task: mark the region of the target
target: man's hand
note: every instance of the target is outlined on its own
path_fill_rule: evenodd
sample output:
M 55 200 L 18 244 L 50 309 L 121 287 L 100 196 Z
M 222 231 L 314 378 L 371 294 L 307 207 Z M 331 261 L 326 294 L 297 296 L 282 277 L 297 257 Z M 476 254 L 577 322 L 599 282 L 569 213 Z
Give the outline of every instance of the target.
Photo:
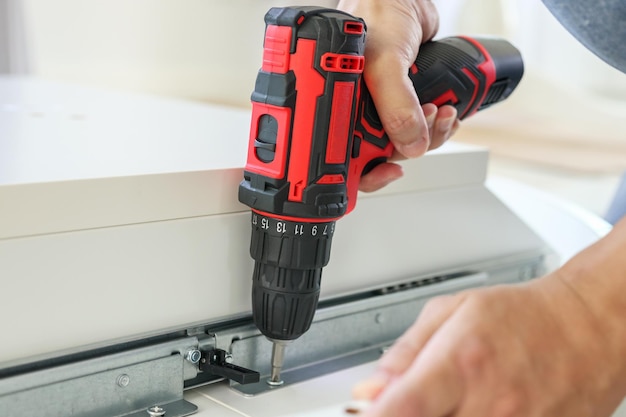
M 573 417 L 608 416 L 621 400 L 620 395 L 609 395 L 615 388 L 617 365 L 622 360 L 606 354 L 607 337 L 597 319 L 570 287 L 556 276 L 525 285 L 495 287 L 437 299 L 427 305 L 416 323 L 381 359 L 378 375 L 354 388 L 357 399 L 377 399 L 367 416 L 420 417 L 490 417 L 520 416 Z
M 438 13 L 430 0 L 340 0 L 338 8 L 365 20 L 368 29 L 366 37 L 364 78 L 370 92 L 384 128 L 396 150 L 391 160 L 422 156 L 427 150 L 436 148 L 445 142 L 458 126 L 456 109 L 450 105 L 439 108 L 429 102 L 422 107 L 408 76 L 410 66 L 415 62 L 421 44 L 434 36 L 438 27 Z M 373 191 L 402 176 L 402 168 L 398 164 L 388 163 L 379 165 L 361 179 L 360 187 L 361 191 Z
M 625 271 L 616 267 L 624 262 L 609 250 L 623 254 L 626 247 L 626 224 L 621 231 L 584 252 L 560 270 L 546 277 L 524 284 L 486 288 L 434 299 L 427 304 L 416 322 L 381 359 L 376 375 L 355 387 L 354 396 L 358 399 L 373 400 L 373 405 L 363 417 L 513 417 L 591 417 L 610 416 L 626 393 L 624 358 L 623 294 L 614 294 L 625 285 Z M 601 275 L 591 281 L 583 277 L 590 269 Z M 602 264 L 608 268 L 609 273 L 603 274 Z M 594 285 L 599 287 L 598 292 L 589 288 Z

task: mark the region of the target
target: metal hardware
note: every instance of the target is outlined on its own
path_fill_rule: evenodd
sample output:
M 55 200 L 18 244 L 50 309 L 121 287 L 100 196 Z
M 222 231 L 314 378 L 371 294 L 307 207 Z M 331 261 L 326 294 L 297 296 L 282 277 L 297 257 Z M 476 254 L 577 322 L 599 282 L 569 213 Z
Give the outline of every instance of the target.
M 161 417 L 165 415 L 165 410 L 157 405 L 158 406 L 154 406 L 148 409 L 147 412 L 151 417 Z
M 116 381 L 117 385 L 121 387 L 125 387 L 129 385 L 130 381 L 130 377 L 126 374 L 123 374 L 119 375 Z
M 157 406 L 162 409 L 165 413 L 160 416 L 169 417 L 181 417 L 188 416 L 197 412 L 198 411 L 196 406 L 184 400 L 178 400 L 172 402 L 159 404 L 161 405 Z M 145 409 L 122 416 L 124 417 L 150 417 L 149 409 Z
M 200 360 L 202 355 L 199 349 L 192 349 L 187 352 L 187 353 L 185 357 L 187 361 L 192 362 L 190 363 L 197 364 Z

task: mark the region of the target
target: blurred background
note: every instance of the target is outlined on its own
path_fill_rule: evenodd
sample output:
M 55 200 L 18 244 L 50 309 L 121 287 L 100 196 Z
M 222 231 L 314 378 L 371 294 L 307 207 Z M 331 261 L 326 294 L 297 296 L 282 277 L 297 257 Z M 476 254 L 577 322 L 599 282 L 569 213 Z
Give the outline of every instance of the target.
M 334 0 L 283 1 L 255 0 L 107 0 L 0 0 L 0 73 L 33 76 L 45 79 L 242 107 L 249 107 L 249 98 L 261 60 L 264 23 L 263 16 L 269 7 L 298 4 L 336 5 Z M 596 58 L 563 29 L 538 0 L 435 0 L 441 16 L 439 37 L 455 34 L 490 34 L 507 37 L 522 51 L 526 66 L 525 78 L 509 100 L 464 122 L 455 140 L 488 146 L 492 153 L 490 174 L 509 176 L 565 198 L 601 215 L 606 213 L 626 165 L 626 139 L 622 125 L 626 114 L 626 76 Z

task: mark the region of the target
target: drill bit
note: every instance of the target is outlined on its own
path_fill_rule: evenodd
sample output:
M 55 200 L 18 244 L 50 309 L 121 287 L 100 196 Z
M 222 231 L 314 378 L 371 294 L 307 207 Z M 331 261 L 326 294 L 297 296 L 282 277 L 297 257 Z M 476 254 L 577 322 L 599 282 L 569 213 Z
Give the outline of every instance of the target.
M 270 339 L 273 344 L 272 348 L 271 365 L 271 374 L 270 379 L 266 382 L 272 386 L 281 386 L 284 382 L 281 378 L 280 374 L 283 366 L 285 349 L 287 345 L 290 341 L 282 340 Z

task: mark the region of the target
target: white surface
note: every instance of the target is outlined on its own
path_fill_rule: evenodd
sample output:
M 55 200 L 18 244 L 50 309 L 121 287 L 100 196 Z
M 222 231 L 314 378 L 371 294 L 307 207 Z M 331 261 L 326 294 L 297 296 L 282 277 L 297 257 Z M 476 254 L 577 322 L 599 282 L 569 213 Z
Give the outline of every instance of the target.
M 6 296 L 0 306 L 1 325 L 4 330 L 21 336 L 4 341 L 0 362 L 170 327 L 249 311 L 252 262 L 249 256 L 249 213 L 240 213 L 204 216 L 0 240 L 0 276 Z M 527 252 L 539 251 L 542 245 L 498 200 L 480 185 L 418 192 L 382 195 L 361 200 L 356 210 L 337 224 L 330 263 L 324 271 L 323 298 L 414 277 L 467 268 L 474 264 Z M 34 308 L 23 310 L 25 300 Z M 39 327 L 38 333 L 22 331 Z M 41 327 L 44 315 L 47 325 Z M 43 336 L 45 344 L 37 343 Z
M 488 171 L 491 178 L 505 178 L 517 181 L 564 201 L 571 202 L 571 204 L 601 217 L 605 215 L 612 202 L 621 178 L 621 173 L 605 173 L 579 172 L 561 168 L 551 167 L 541 164 L 498 156 L 491 153 Z
M 374 371 L 375 363 L 369 363 L 285 387 L 253 397 L 246 397 L 228 387 L 227 383 L 222 383 L 208 386 L 194 390 L 194 393 L 199 393 L 205 397 L 237 410 L 242 416 L 251 417 L 284 417 L 288 416 L 315 417 L 332 417 L 345 415 L 343 411 L 346 405 L 350 404 L 351 390 L 354 384 L 370 375 Z M 202 409 L 197 417 L 209 417 L 209 413 L 205 413 Z M 326 414 L 330 411 L 337 414 Z
M 77 0 L 9 0 L 13 10 L 11 29 L 18 29 L 13 35 L 15 56 L 29 66 L 32 74 L 50 79 L 70 81 L 204 100 L 211 100 L 248 106 L 255 75 L 261 63 L 263 28 L 263 16 L 269 7 L 295 4 L 329 6 L 336 4 L 335 0 L 267 0 L 258 2 L 247 0 L 213 1 L 187 0 L 182 7 L 168 0 L 110 0 L 105 2 Z M 586 87 L 622 97 L 626 95 L 626 78 L 591 54 L 561 27 L 538 0 L 435 0 L 441 16 L 440 35 L 488 33 L 505 36 L 521 48 L 528 71 L 546 71 L 554 81 L 570 88 Z
M 52 83 L 30 78 L 0 77 L 0 184 L 19 184 L 183 172 L 240 167 L 245 163 L 250 120 L 249 111 L 171 99 L 167 100 L 148 95 L 122 93 L 68 84 Z
M 517 181 L 502 177 L 491 177 L 487 183 L 488 187 L 542 238 L 551 247 L 558 253 L 561 263 L 563 263 L 590 244 L 610 231 L 611 225 L 599 217 L 567 201 Z

